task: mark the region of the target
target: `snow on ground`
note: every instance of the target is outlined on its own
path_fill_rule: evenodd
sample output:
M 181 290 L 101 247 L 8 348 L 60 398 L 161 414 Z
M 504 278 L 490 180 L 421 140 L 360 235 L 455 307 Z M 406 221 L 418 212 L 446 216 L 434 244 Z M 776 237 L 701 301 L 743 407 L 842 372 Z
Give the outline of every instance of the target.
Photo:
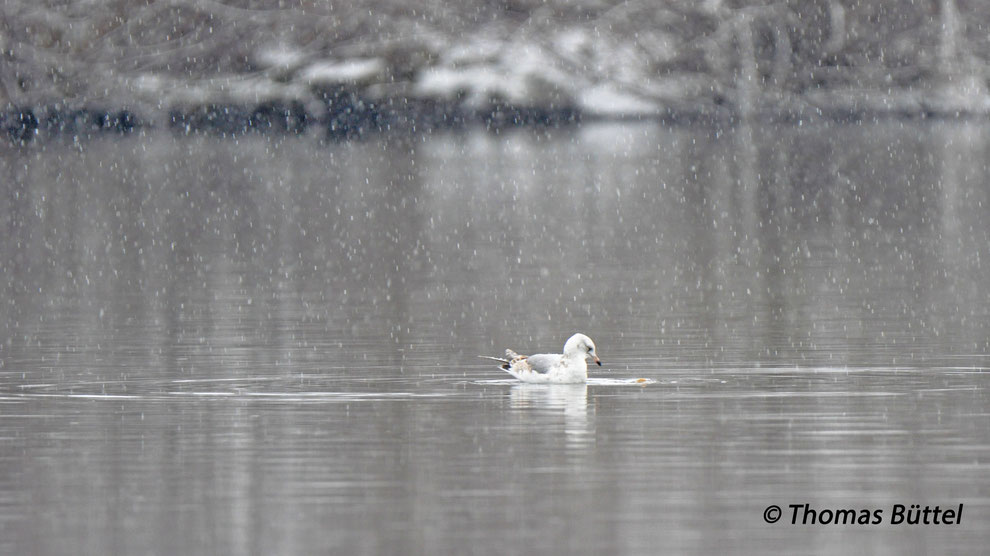
M 289 45 L 279 44 L 258 49 L 254 55 L 254 60 L 260 67 L 284 70 L 290 70 L 298 67 L 306 61 L 307 55 L 302 51 Z
M 616 117 L 628 117 L 657 116 L 660 107 L 654 102 L 637 95 L 621 90 L 613 84 L 606 83 L 589 88 L 581 92 L 578 98 L 578 106 L 582 112 L 590 115 Z
M 435 67 L 424 70 L 419 76 L 414 91 L 421 97 L 434 97 L 451 100 L 463 97 L 468 106 L 479 106 L 487 102 L 490 98 L 499 97 L 511 102 L 526 101 L 525 86 L 521 81 L 510 76 L 501 67 L 485 65 L 462 68 L 446 67 Z
M 572 104 L 573 95 L 583 79 L 564 70 L 552 52 L 534 42 L 517 42 L 485 40 L 453 46 L 437 65 L 422 70 L 417 77 L 413 90 L 420 97 L 434 97 L 449 100 L 462 99 L 468 107 L 482 107 L 495 100 L 519 106 L 562 106 Z
M 962 74 L 964 75 L 952 75 L 943 83 L 929 103 L 935 111 L 945 113 L 977 113 L 982 114 L 990 111 L 990 100 L 985 79 L 976 76 Z
M 307 85 L 325 85 L 355 83 L 365 83 L 379 80 L 383 75 L 386 68 L 384 61 L 379 58 L 361 58 L 338 61 L 322 61 L 311 64 L 300 71 L 298 80 Z

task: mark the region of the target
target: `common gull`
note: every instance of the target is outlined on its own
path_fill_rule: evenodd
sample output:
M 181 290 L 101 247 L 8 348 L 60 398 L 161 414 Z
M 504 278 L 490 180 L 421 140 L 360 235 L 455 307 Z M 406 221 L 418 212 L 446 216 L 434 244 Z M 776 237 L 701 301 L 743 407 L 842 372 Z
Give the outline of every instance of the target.
M 570 337 L 565 343 L 562 354 L 547 354 L 521 355 L 510 349 L 506 349 L 505 358 L 478 356 L 501 363 L 500 368 L 522 381 L 532 383 L 583 383 L 587 381 L 587 359 L 591 358 L 600 366 L 601 362 L 597 354 L 595 343 L 586 335 L 578 333 Z

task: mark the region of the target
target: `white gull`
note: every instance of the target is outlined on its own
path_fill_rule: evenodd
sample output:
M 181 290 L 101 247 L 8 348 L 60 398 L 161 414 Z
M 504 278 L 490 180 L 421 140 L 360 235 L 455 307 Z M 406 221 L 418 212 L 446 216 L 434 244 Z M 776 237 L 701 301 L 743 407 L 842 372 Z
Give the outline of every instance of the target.
M 586 335 L 578 333 L 570 337 L 564 345 L 563 354 L 547 354 L 521 355 L 510 349 L 506 349 L 506 358 L 479 356 L 483 358 L 501 362 L 500 368 L 522 381 L 532 383 L 583 383 L 587 381 L 587 358 L 592 358 L 600 367 L 601 363 L 594 342 Z

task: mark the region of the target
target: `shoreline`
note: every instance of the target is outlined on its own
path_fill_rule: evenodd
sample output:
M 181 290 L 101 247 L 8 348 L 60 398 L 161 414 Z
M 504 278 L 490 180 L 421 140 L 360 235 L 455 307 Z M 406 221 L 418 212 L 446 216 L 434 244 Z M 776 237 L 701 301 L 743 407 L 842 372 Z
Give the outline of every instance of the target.
M 323 94 L 323 103 L 306 103 L 297 99 L 268 99 L 256 102 L 221 101 L 177 104 L 161 110 L 141 110 L 125 106 L 108 108 L 103 104 L 73 106 L 57 103 L 36 106 L 10 107 L 0 111 L 0 132 L 13 142 L 28 142 L 39 137 L 74 136 L 108 133 L 126 134 L 141 129 L 166 129 L 180 133 L 209 133 L 234 136 L 249 133 L 301 134 L 313 129 L 322 130 L 330 140 L 350 139 L 376 133 L 401 132 L 424 132 L 480 126 L 492 130 L 526 127 L 557 128 L 592 122 L 652 121 L 669 125 L 735 125 L 742 122 L 777 123 L 854 122 L 891 120 L 956 119 L 984 119 L 990 117 L 990 112 L 977 103 L 945 103 L 936 98 L 884 96 L 862 93 L 852 98 L 847 95 L 822 93 L 815 101 L 785 102 L 768 101 L 756 104 L 745 111 L 728 103 L 684 103 L 636 113 L 583 111 L 578 106 L 520 106 L 494 102 L 482 107 L 468 106 L 464 103 L 439 99 L 373 99 L 354 89 L 341 89 Z

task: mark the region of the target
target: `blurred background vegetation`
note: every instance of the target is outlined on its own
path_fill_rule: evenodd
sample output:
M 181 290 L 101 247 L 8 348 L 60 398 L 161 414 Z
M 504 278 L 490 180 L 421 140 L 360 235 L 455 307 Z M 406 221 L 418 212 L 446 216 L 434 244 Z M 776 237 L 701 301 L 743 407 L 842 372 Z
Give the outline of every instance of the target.
M 982 0 L 706 0 L 616 1 L 602 0 L 416 1 L 364 0 L 333 2 L 286 0 L 4 0 L 0 10 L 0 108 L 122 106 L 143 114 L 163 113 L 176 107 L 218 103 L 297 102 L 306 107 L 328 102 L 326 90 L 345 88 L 369 99 L 441 98 L 453 103 L 589 108 L 618 99 L 644 106 L 691 111 L 722 110 L 741 115 L 809 110 L 890 111 L 906 114 L 988 112 L 987 80 L 990 55 L 990 4 Z M 605 88 L 610 94 L 588 96 Z

